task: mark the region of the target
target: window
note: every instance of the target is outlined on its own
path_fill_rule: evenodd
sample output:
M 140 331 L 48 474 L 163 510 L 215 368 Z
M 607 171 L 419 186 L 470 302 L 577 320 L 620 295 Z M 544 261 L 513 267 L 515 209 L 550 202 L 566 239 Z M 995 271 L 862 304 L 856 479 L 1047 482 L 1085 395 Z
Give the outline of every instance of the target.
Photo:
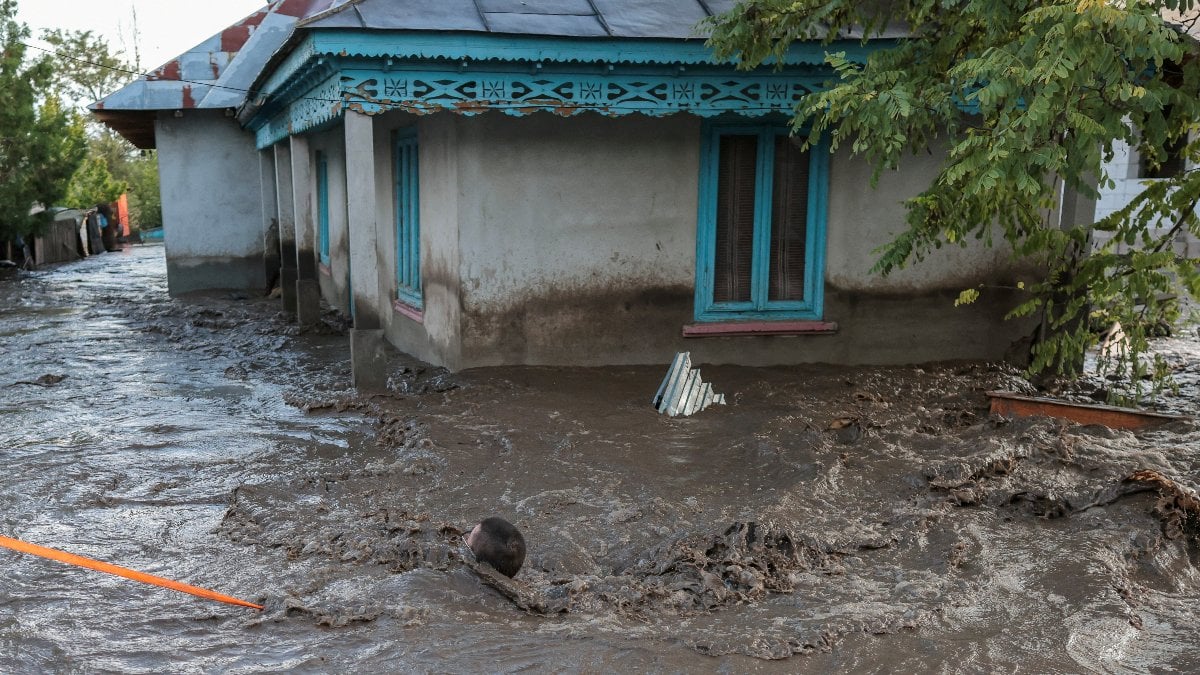
M 406 129 L 397 134 L 394 148 L 397 267 L 397 295 L 400 302 L 421 310 L 423 301 L 422 297 L 420 265 L 418 155 L 417 137 L 414 129 Z
M 318 150 L 315 157 L 316 168 L 318 235 L 319 260 L 322 265 L 329 266 L 330 261 L 329 223 L 330 219 L 329 196 L 328 165 L 326 155 Z
M 1145 155 L 1138 155 L 1137 178 L 1158 179 L 1173 178 L 1182 174 L 1186 168 L 1186 152 L 1189 138 L 1185 136 L 1165 143 L 1163 147 L 1164 156 L 1160 164 L 1154 164 L 1151 158 Z M 1169 120 L 1174 114 L 1173 106 L 1168 105 L 1163 108 L 1163 118 Z
M 806 152 L 789 137 L 787 127 L 763 126 L 712 126 L 706 129 L 702 151 L 696 302 L 696 321 L 731 321 L 757 319 L 820 319 L 822 312 L 825 210 L 827 183 L 828 151 L 825 145 Z

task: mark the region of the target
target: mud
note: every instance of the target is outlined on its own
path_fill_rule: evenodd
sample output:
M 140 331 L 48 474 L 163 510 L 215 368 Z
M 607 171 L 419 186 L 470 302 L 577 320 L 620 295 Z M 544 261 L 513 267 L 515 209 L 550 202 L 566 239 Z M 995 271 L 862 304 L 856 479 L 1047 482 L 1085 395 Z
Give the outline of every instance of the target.
M 165 293 L 161 247 L 138 248 L 0 282 L 0 421 L 6 472 L 0 479 L 0 532 L 263 602 L 262 613 L 233 608 L 0 551 L 5 581 L 0 598 L 0 669 L 86 671 L 654 671 L 1189 672 L 1200 668 L 1194 608 L 1200 599 L 1200 428 L 1188 421 L 1137 434 L 1043 419 L 1009 420 L 988 416 L 987 390 L 1037 392 L 1009 366 L 973 362 L 885 368 L 703 368 L 704 375 L 730 402 L 685 419 L 660 416 L 648 404 L 666 368 L 488 368 L 452 374 L 395 354 L 387 395 L 360 398 L 350 387 L 344 322 L 330 312 L 319 327 L 301 333 L 272 300 L 227 293 L 170 300 Z M 511 580 L 473 562 L 461 539 L 476 519 L 495 512 L 519 524 L 530 547 L 526 566 Z M 1183 384 L 1160 408 L 1195 415 L 1200 407 L 1200 336 L 1182 331 L 1161 343 Z

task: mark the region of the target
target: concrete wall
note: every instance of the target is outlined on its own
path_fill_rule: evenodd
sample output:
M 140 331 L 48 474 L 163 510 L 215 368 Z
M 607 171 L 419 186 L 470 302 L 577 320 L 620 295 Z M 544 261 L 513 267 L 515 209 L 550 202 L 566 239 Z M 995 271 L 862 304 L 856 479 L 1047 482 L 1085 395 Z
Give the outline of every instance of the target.
M 155 124 L 163 209 L 164 238 L 168 269 L 168 290 L 173 295 L 205 289 L 229 288 L 264 290 L 267 282 L 264 266 L 263 197 L 260 182 L 260 161 L 253 137 L 220 111 L 188 111 L 179 117 L 161 112 Z
M 456 368 L 508 363 L 581 364 L 665 363 L 677 351 L 690 350 L 699 362 L 759 365 L 800 362 L 897 363 L 942 359 L 999 357 L 1029 326 L 996 322 L 1014 299 L 1001 291 L 988 293 L 975 305 L 955 309 L 952 302 L 961 290 L 983 283 L 1013 285 L 1016 280 L 1006 249 L 945 248 L 920 265 L 885 278 L 870 275 L 875 249 L 903 227 L 901 200 L 925 186 L 936 171 L 937 158 L 914 157 L 900 170 L 884 176 L 875 192 L 869 188 L 869 167 L 843 153 L 831 159 L 824 319 L 840 324 L 836 336 L 681 338 L 681 327 L 693 322 L 701 121 L 686 116 L 658 119 L 633 116 L 625 118 L 486 115 L 452 120 L 457 136 L 461 351 L 458 359 L 445 361 Z M 422 198 L 435 177 L 424 173 L 426 147 L 422 147 Z
M 695 261 L 700 119 L 688 116 L 660 119 L 635 116 L 613 119 L 591 114 L 569 119 L 540 113 L 526 118 L 486 115 L 458 122 L 460 153 L 459 200 L 462 307 L 462 367 L 508 363 L 616 363 L 659 362 L 671 352 L 683 325 L 691 321 Z
M 875 191 L 869 188 L 869 167 L 843 153 L 831 158 L 824 319 L 840 325 L 834 336 L 682 338 L 681 327 L 693 323 L 701 120 L 689 116 L 608 118 L 592 115 L 565 119 L 545 113 L 517 119 L 496 113 L 467 118 L 446 112 L 422 117 L 394 112 L 370 118 L 372 147 L 349 158 L 374 162 L 378 315 L 388 340 L 413 356 L 456 369 L 499 364 L 611 364 L 666 363 L 676 351 L 691 351 L 696 362 L 759 365 L 802 362 L 901 363 L 958 358 L 997 358 L 1031 326 L 998 320 L 1015 299 L 1001 291 L 990 291 L 974 306 L 953 307 L 958 292 L 982 283 L 1013 287 L 1019 276 L 1005 249 L 947 247 L 919 264 L 885 278 L 870 274 L 876 249 L 904 227 L 902 200 L 920 190 L 936 174 L 936 157 L 911 157 L 901 169 L 884 175 Z M 420 312 L 396 307 L 395 203 L 393 143 L 396 130 L 416 124 L 419 138 L 421 256 L 424 304 Z M 331 263 L 320 285 L 327 303 L 348 310 L 349 223 L 346 219 L 345 131 L 340 127 L 308 137 L 311 150 L 324 150 L 330 161 Z
M 1015 264 L 1001 235 L 993 248 L 972 240 L 966 247 L 946 246 L 929 254 L 923 261 L 883 276 L 870 272 L 879 256 L 874 252 L 906 227 L 903 200 L 926 188 L 937 172 L 942 158 L 924 153 L 906 157 L 901 167 L 882 175 L 875 190 L 870 187 L 871 167 L 841 150 L 831 158 L 825 299 L 825 320 L 839 323 L 837 335 L 794 338 L 817 360 L 838 363 L 904 363 L 953 358 L 1000 358 L 1011 344 L 1032 329 L 1028 322 L 1001 322 L 999 318 L 1020 301 L 1013 293 L 996 287 L 1014 287 L 1019 280 L 1032 280 L 1027 267 Z M 954 302 L 961 290 L 987 285 L 977 303 L 955 307 Z
M 415 357 L 438 364 L 452 364 L 458 360 L 459 336 L 457 269 L 457 158 L 459 149 L 454 139 L 457 116 L 444 113 L 420 118 L 404 112 L 392 112 L 373 118 L 373 157 L 377 181 L 376 196 L 377 240 L 375 249 L 378 260 L 380 305 L 377 309 L 388 340 Z M 395 224 L 396 217 L 393 145 L 396 131 L 414 126 L 418 127 L 421 248 L 424 306 L 399 312 L 395 307 L 397 297 Z

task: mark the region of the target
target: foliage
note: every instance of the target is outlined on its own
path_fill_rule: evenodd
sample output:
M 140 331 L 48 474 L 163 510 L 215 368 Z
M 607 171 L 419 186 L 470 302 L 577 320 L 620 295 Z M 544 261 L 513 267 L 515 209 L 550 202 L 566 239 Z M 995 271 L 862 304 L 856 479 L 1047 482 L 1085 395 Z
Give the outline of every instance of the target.
M 75 208 L 86 209 L 101 203 L 110 203 L 117 200 L 128 188 L 127 184 L 113 177 L 103 157 L 92 155 L 86 159 L 72 177 L 67 196 L 67 205 Z
M 151 151 L 129 163 L 126 179 L 129 183 L 129 207 L 131 224 L 138 229 L 150 229 L 162 225 L 162 209 L 159 179 L 156 155 Z
M 121 52 L 111 50 L 106 38 L 91 31 L 71 31 L 57 29 L 43 31 L 41 37 L 55 51 L 52 87 L 68 100 L 80 102 L 86 105 L 101 99 L 130 81 L 134 76 L 132 67 L 125 61 Z
M 89 160 L 76 175 L 72 185 L 71 205 L 86 207 L 102 201 L 110 201 L 128 189 L 131 226 L 139 227 L 154 227 L 161 223 L 161 201 L 158 191 L 157 161 L 155 155 L 143 153 L 113 131 L 89 116 L 88 152 Z M 111 47 L 108 39 L 91 31 L 47 30 L 41 36 L 55 51 L 53 88 L 65 97 L 82 105 L 99 100 L 127 83 L 135 76 L 136 67 L 127 62 L 122 51 Z
M 1161 17 L 1192 16 L 1196 0 L 1143 0 L 1117 3 L 1104 0 L 741 0 L 734 9 L 709 21 L 715 53 L 750 68 L 779 59 L 796 40 L 815 39 L 830 43 L 840 35 L 859 34 L 874 47 L 864 62 L 852 62 L 841 52 L 826 57 L 833 76 L 827 89 L 804 98 L 795 109 L 794 127 L 812 142 L 827 135 L 833 148 L 844 146 L 873 164 L 874 178 L 896 166 L 906 152 L 944 151 L 946 159 L 933 183 L 906 203 L 907 228 L 881 249 L 875 269 L 883 274 L 920 261 L 935 248 L 1003 237 L 1017 255 L 1037 261 L 1049 272 L 1042 283 L 1028 285 L 1010 316 L 1040 316 L 1042 329 L 1032 355 L 1031 373 L 1078 374 L 1085 351 L 1096 344 L 1093 326 L 1120 322 L 1129 340 L 1129 351 L 1113 367 L 1136 380 L 1163 374 L 1162 365 L 1143 362 L 1148 337 L 1173 308 L 1172 296 L 1200 293 L 1200 274 L 1194 261 L 1178 260 L 1171 252 L 1171 239 L 1184 230 L 1200 235 L 1195 208 L 1200 195 L 1200 172 L 1192 170 L 1150 184 L 1128 208 L 1098 222 L 1060 222 L 1056 205 L 1064 189 L 1095 199 L 1098 186 L 1113 186 L 1102 162 L 1113 157 L 1115 143 L 1126 142 L 1155 162 L 1163 162 L 1171 145 L 1182 142 L 1190 167 L 1200 159 L 1200 134 L 1191 134 L 1200 119 L 1200 64 L 1195 43 Z M 874 40 L 889 26 L 907 26 L 907 38 Z M 1094 248 L 1092 229 L 1113 234 L 1110 244 Z M 1135 248 L 1119 254 L 1118 243 Z
M 48 213 L 31 216 L 30 211 L 35 205 L 52 206 L 59 202 L 84 153 L 84 126 L 80 116 L 62 105 L 56 97 L 39 95 L 48 89 L 53 73 L 52 64 L 45 58 L 27 59 L 23 41 L 28 38 L 28 29 L 15 21 L 16 0 L 0 0 L 0 91 L 4 92 L 5 100 L 0 109 L 0 239 L 36 233 L 47 221 Z

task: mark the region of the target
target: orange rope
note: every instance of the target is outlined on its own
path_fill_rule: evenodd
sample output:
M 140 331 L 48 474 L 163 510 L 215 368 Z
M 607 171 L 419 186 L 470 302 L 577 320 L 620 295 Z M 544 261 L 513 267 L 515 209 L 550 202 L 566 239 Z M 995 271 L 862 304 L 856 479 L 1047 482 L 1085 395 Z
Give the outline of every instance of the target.
M 204 598 L 230 604 L 262 610 L 262 606 L 205 589 L 84 557 L 2 536 L 0 536 L 0 545 L 16 551 L 123 577 L 139 582 L 158 586 Z

